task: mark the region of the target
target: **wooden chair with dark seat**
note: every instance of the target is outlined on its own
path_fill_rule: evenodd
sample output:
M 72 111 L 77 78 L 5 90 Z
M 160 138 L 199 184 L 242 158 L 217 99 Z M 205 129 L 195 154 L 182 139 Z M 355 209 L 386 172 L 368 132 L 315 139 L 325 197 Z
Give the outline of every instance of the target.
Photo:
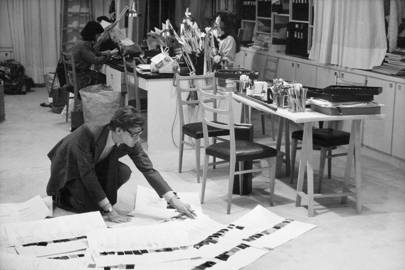
M 198 92 L 203 114 L 204 147 L 205 151 L 201 197 L 201 203 L 204 203 L 204 198 L 207 178 L 209 155 L 229 162 L 229 175 L 227 201 L 227 214 L 229 214 L 231 209 L 232 195 L 235 175 L 239 175 L 239 180 L 240 194 L 242 194 L 243 180 L 242 175 L 265 170 L 269 170 L 270 180 L 270 204 L 273 204 L 273 196 L 275 184 L 275 173 L 277 150 L 268 146 L 250 141 L 236 139 L 235 132 L 235 124 L 232 105 L 233 101 L 232 92 L 226 92 L 215 94 L 199 89 Z M 229 140 L 210 144 L 209 141 L 209 128 L 217 128 L 229 131 Z M 248 161 L 252 162 L 258 159 L 265 159 L 269 166 L 265 168 L 249 169 L 244 169 L 244 163 Z M 211 115 L 222 115 L 225 122 L 221 123 L 210 120 Z M 219 103 L 221 104 L 220 109 L 212 105 Z M 238 171 L 235 171 L 235 165 L 238 165 Z M 212 104 L 211 100 L 217 101 Z
M 78 99 L 79 92 L 79 89 L 75 67 L 75 63 L 73 55 L 69 52 L 62 52 L 62 59 L 64 67 L 66 83 L 72 86 L 74 91 L 74 105 L 72 110 L 73 112 L 78 104 L 79 97 Z M 66 94 L 67 95 L 66 110 L 66 122 L 68 122 L 69 118 L 69 109 L 70 93 L 68 90 Z
M 321 193 L 322 187 L 322 181 L 324 172 L 325 162 L 328 158 L 328 178 L 331 178 L 332 158 L 335 157 L 347 155 L 347 153 L 340 153 L 334 154 L 331 152 L 339 146 L 348 145 L 350 140 L 350 133 L 343 131 L 330 128 L 313 128 L 313 149 L 320 150 L 319 182 L 318 189 L 318 193 Z M 291 185 L 294 181 L 295 161 L 298 141 L 302 141 L 303 137 L 303 130 L 298 130 L 293 132 L 292 133 L 291 164 L 290 181 Z
M 211 91 L 215 94 L 217 90 L 216 85 L 216 79 L 214 75 L 215 74 L 183 76 L 176 74 L 175 81 L 180 128 L 179 145 L 179 163 L 178 172 L 181 173 L 183 160 L 184 145 L 191 145 L 195 150 L 196 161 L 197 181 L 199 184 L 200 180 L 200 159 L 201 143 L 200 141 L 203 137 L 203 128 L 202 123 L 198 118 L 198 110 L 199 104 L 197 92 L 197 86 Z M 208 136 L 214 138 L 220 136 L 225 136 L 230 133 L 226 130 L 209 127 Z M 185 142 L 185 135 L 193 139 L 194 143 Z M 185 110 L 189 110 L 186 115 Z

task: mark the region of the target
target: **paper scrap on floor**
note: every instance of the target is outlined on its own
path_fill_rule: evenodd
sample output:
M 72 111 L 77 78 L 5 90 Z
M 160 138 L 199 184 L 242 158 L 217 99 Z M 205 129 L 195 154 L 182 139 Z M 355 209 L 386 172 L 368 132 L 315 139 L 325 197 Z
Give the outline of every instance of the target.
M 44 200 L 38 195 L 26 201 L 19 203 L 10 203 L 0 204 L 0 224 L 39 220 L 52 216 L 52 204 L 48 207 Z
M 86 213 L 66 216 L 43 220 L 4 224 L 0 225 L 0 241 L 3 246 L 14 246 L 19 254 L 28 254 L 38 256 L 47 256 L 62 253 L 87 249 L 87 239 L 86 234 L 91 231 L 101 228 L 106 228 L 103 218 L 99 212 L 90 212 Z
M 146 225 L 155 223 L 177 218 L 182 218 L 176 210 L 171 208 L 167 208 L 167 203 L 164 198 L 160 198 L 156 192 L 153 189 L 139 185 L 137 187 L 136 196 L 135 209 L 126 215 L 132 216 L 130 223 L 108 223 L 109 227 L 126 227 L 136 225 Z M 200 205 L 198 193 L 194 192 L 179 192 L 178 195 L 183 202 L 190 204 L 192 209 L 197 215 L 202 213 L 201 205 Z

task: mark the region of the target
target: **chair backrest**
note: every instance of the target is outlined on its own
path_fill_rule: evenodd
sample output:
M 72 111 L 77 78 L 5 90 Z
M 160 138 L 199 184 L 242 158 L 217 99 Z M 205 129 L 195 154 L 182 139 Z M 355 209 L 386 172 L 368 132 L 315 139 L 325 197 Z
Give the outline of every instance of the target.
M 204 138 L 204 144 L 205 148 L 209 146 L 208 127 L 209 126 L 217 128 L 224 129 L 229 131 L 229 137 L 231 153 L 235 153 L 235 124 L 233 110 L 233 101 L 232 92 L 226 92 L 210 93 L 201 89 L 198 89 L 199 99 L 202 110 L 202 118 Z M 220 117 L 223 121 L 219 122 L 211 120 L 212 115 L 216 118 Z M 222 104 L 219 108 L 215 104 Z
M 174 84 L 176 88 L 177 102 L 179 116 L 180 128 L 186 123 L 184 110 L 194 105 L 194 114 L 198 113 L 199 104 L 197 90 L 199 88 L 206 90 L 208 90 L 213 93 L 217 93 L 216 79 L 214 73 L 212 73 L 205 75 L 198 75 L 182 76 L 176 73 Z M 188 122 L 193 122 L 189 120 Z
M 65 78 L 67 83 L 73 86 L 74 90 L 74 100 L 75 108 L 78 101 L 78 84 L 74 58 L 71 52 L 62 52 L 62 59 L 64 67 L 65 73 Z

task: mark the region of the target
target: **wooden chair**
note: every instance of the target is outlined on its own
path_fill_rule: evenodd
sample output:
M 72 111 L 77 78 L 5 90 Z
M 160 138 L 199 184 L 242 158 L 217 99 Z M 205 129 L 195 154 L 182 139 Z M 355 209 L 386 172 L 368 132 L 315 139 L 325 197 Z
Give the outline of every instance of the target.
M 178 172 L 182 173 L 182 168 L 184 145 L 190 145 L 194 147 L 195 151 L 196 160 L 197 182 L 200 183 L 200 157 L 201 143 L 200 141 L 203 137 L 203 127 L 201 121 L 192 121 L 196 119 L 191 119 L 186 120 L 185 109 L 192 110 L 186 115 L 191 118 L 193 113 L 196 114 L 198 113 L 199 104 L 196 85 L 200 84 L 204 89 L 208 89 L 215 93 L 216 91 L 216 79 L 213 74 L 203 75 L 197 75 L 183 76 L 176 74 L 175 79 L 175 84 L 176 90 L 180 129 L 179 144 L 179 163 Z M 224 136 L 230 133 L 226 130 L 215 128 L 210 128 L 207 136 L 212 137 Z M 185 134 L 194 140 L 194 145 L 185 141 Z M 194 117 L 198 119 L 198 116 Z
M 325 162 L 328 158 L 328 178 L 331 178 L 332 158 L 335 157 L 347 155 L 347 153 L 341 153 L 333 154 L 332 151 L 338 147 L 344 145 L 348 145 L 350 140 L 350 133 L 343 131 L 330 128 L 313 128 L 313 148 L 316 150 L 320 150 L 319 182 L 318 189 L 318 193 L 321 193 L 322 187 L 322 181 L 324 172 Z M 302 141 L 303 137 L 303 130 L 298 130 L 293 132 L 292 133 L 291 162 L 290 181 L 291 185 L 294 181 L 294 177 L 295 165 L 296 153 L 298 141 Z
M 77 76 L 75 68 L 75 63 L 73 55 L 69 52 L 62 52 L 62 59 L 64 67 L 66 83 L 72 86 L 74 90 L 74 106 L 73 111 L 74 111 L 78 103 L 78 95 L 79 91 L 78 86 Z M 66 114 L 66 124 L 69 120 L 69 109 L 70 93 L 71 92 L 67 91 Z
M 277 150 L 268 146 L 245 140 L 236 140 L 235 135 L 235 124 L 232 105 L 233 100 L 232 93 L 226 92 L 215 94 L 199 89 L 198 91 L 203 114 L 203 121 L 204 145 L 205 153 L 203 173 L 203 178 L 201 196 L 201 203 L 204 203 L 204 199 L 207 177 L 209 155 L 229 162 L 229 175 L 227 201 L 227 214 L 229 214 L 231 209 L 232 193 L 234 182 L 234 176 L 239 174 L 239 182 L 240 192 L 242 195 L 243 180 L 241 175 L 261 171 L 268 168 L 270 177 L 270 204 L 273 204 L 273 196 L 275 184 L 275 173 Z M 209 128 L 216 128 L 230 131 L 228 141 L 209 144 Z M 265 158 L 269 166 L 265 168 L 251 169 L 245 170 L 243 167 L 246 161 L 251 161 Z M 221 123 L 210 120 L 212 114 L 222 115 L 226 122 Z M 221 103 L 221 108 L 216 108 L 213 104 Z M 239 170 L 235 172 L 236 164 Z M 217 101 L 212 104 L 212 100 Z

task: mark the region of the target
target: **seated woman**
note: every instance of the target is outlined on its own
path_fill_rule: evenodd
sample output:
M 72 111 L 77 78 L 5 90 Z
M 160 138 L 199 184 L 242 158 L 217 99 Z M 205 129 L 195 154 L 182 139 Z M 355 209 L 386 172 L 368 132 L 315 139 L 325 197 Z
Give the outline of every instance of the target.
M 234 22 L 234 15 L 223 12 L 218 13 L 214 24 L 213 33 L 218 43 L 218 47 L 213 50 L 213 60 L 215 65 L 213 69 L 227 69 L 233 67 L 233 63 L 235 59 L 235 55 L 239 50 L 239 44 L 235 38 L 236 34 L 236 30 Z
M 92 65 L 98 65 L 106 63 L 114 52 L 109 50 L 101 52 L 97 50 L 93 47 L 100 34 L 104 31 L 103 27 L 97 22 L 93 21 L 89 21 L 80 33 L 83 40 L 79 40 L 75 45 L 72 50 L 73 57 L 74 57 L 76 73 L 77 73 L 78 87 L 80 89 L 87 86 L 97 84 L 106 84 L 106 78 L 104 74 L 92 69 Z

